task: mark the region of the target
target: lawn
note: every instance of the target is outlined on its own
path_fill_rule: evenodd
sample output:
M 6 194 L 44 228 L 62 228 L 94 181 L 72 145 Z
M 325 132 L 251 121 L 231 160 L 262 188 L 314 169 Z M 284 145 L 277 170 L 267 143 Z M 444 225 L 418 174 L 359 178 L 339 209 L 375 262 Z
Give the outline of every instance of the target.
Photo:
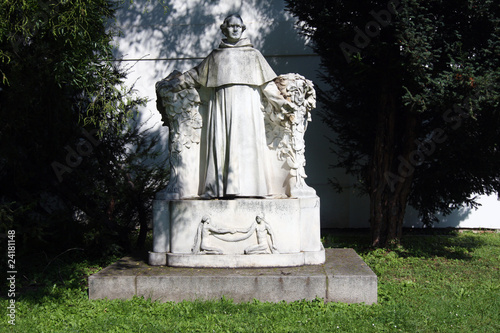
M 70 251 L 54 258 L 33 257 L 20 262 L 18 288 L 22 290 L 16 297 L 16 326 L 8 325 L 8 315 L 0 322 L 0 332 L 27 332 L 397 332 L 500 332 L 500 233 L 447 231 L 430 233 L 406 232 L 400 246 L 388 249 L 370 249 L 367 235 L 359 232 L 339 232 L 324 236 L 325 247 L 353 247 L 379 277 L 378 301 L 377 305 L 325 303 L 321 300 L 274 304 L 255 301 L 250 303 L 236 304 L 226 299 L 210 302 L 162 303 L 140 298 L 125 301 L 87 300 L 86 277 L 117 258 L 106 258 L 99 261 L 87 261 L 79 250 Z M 1 307 L 7 312 L 7 293 L 2 292 Z

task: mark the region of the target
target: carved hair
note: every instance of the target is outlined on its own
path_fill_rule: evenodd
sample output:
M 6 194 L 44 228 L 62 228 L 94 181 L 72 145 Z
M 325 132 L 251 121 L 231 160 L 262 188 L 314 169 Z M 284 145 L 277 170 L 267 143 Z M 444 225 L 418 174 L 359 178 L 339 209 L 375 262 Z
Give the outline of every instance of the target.
M 233 17 L 238 19 L 241 21 L 242 31 L 243 33 L 246 29 L 246 25 L 244 24 L 242 19 L 240 15 L 238 14 L 232 14 L 228 16 L 224 19 L 224 20 L 220 27 L 220 28 L 223 33 L 227 30 L 228 22 L 231 19 L 229 18 L 233 18 Z

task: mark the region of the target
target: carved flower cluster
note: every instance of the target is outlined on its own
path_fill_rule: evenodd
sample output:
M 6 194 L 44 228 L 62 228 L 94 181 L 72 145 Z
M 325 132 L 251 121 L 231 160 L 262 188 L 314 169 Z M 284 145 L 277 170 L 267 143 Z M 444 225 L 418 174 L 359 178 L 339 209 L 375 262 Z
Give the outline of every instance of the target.
M 316 96 L 312 81 L 306 79 L 301 75 L 292 73 L 279 76 L 275 81 L 278 88 L 283 96 L 289 103 L 292 108 L 292 111 L 282 108 L 279 110 L 273 110 L 269 104 L 265 110 L 268 116 L 267 131 L 267 140 L 269 146 L 277 151 L 279 160 L 287 160 L 287 163 L 292 170 L 292 175 L 296 173 L 294 169 L 300 169 L 305 161 L 297 155 L 302 154 L 305 147 L 303 137 L 309 121 L 311 121 L 311 116 L 310 111 L 316 106 Z

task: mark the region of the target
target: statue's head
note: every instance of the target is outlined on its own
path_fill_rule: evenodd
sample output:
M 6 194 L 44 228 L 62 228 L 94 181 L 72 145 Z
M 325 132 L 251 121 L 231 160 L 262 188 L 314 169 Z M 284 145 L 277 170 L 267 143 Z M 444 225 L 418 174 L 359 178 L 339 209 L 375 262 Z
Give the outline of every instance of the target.
M 206 224 L 210 223 L 210 216 L 206 215 L 202 217 L 201 223 L 206 223 Z
M 241 39 L 242 33 L 246 30 L 246 26 L 245 26 L 241 17 L 237 14 L 233 14 L 226 17 L 223 23 L 220 27 L 222 32 L 226 37 L 228 42 L 233 44 L 237 42 Z

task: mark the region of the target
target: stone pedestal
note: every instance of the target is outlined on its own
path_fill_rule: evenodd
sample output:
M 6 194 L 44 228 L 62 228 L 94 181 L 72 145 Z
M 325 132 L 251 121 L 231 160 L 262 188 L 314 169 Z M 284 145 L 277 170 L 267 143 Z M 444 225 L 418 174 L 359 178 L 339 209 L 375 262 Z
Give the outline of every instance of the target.
M 89 277 L 89 299 L 128 299 L 137 296 L 165 302 L 170 301 L 218 300 L 224 297 L 239 302 L 250 302 L 255 299 L 264 302 L 272 302 L 305 300 L 312 300 L 318 297 L 327 302 L 362 303 L 372 304 L 377 302 L 377 277 L 373 272 L 352 249 L 326 249 L 326 262 L 321 265 L 312 265 L 296 267 L 269 268 L 189 268 L 160 266 L 152 267 L 148 265 L 141 259 L 127 257 Z
M 154 217 L 153 242 L 153 250 L 149 255 L 149 265 L 166 265 L 176 267 L 280 267 L 323 264 L 325 260 L 324 250 L 320 241 L 319 197 L 312 196 L 303 198 L 270 199 L 244 198 L 213 200 L 187 199 L 179 200 L 169 200 L 159 197 L 153 204 Z M 260 219 L 261 236 L 259 238 L 256 221 Z M 205 232 L 203 228 L 208 228 L 203 219 L 209 219 L 210 230 Z

